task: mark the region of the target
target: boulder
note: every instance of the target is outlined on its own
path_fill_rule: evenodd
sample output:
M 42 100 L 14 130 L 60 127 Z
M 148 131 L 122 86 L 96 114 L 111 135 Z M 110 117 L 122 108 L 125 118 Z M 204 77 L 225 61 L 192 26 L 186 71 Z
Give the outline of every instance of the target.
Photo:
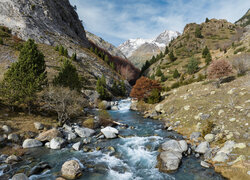
M 228 154 L 232 151 L 235 145 L 235 142 L 233 141 L 226 141 L 226 142 L 222 148 L 221 148 L 217 154 L 222 152 Z
M 70 161 L 66 161 L 63 165 L 61 169 L 62 176 L 68 179 L 75 179 L 80 176 L 82 175 L 82 170 L 80 165 L 78 161 L 74 160 L 68 160 Z
M 69 141 L 73 140 L 77 138 L 77 135 L 74 133 L 70 131 L 65 130 L 63 133 L 66 139 Z
M 50 142 L 46 142 L 45 145 L 45 147 L 50 148 Z
M 73 128 L 70 126 L 66 124 L 64 124 L 63 127 L 66 131 L 71 132 L 72 132 Z
M 94 130 L 87 128 L 76 127 L 75 129 L 75 133 L 76 132 L 78 136 L 83 137 L 88 137 L 92 136 L 95 132 Z
M 60 131 L 55 128 L 54 128 L 52 129 L 51 129 L 47 131 L 40 133 L 36 139 L 43 142 L 47 141 L 51 141 L 53 138 L 58 137 L 63 137 Z
M 12 178 L 12 180 L 29 180 L 27 176 L 26 175 L 22 173 L 17 173 L 19 174 L 15 174 Z
M 11 134 L 12 130 L 9 126 L 5 125 L 4 126 L 3 124 L 2 129 L 4 132 L 5 133 L 9 134 L 10 132 Z
M 212 160 L 215 162 L 224 162 L 229 159 L 228 155 L 226 153 L 222 152 L 218 153 L 216 155 Z
M 202 154 L 204 154 L 210 149 L 209 144 L 209 143 L 205 141 L 205 142 L 200 143 L 196 149 L 195 148 L 195 152 Z
M 246 143 L 238 143 L 234 145 L 234 149 L 235 148 L 243 149 L 246 148 Z
M 164 151 L 160 153 L 159 157 L 160 163 L 159 162 L 160 167 L 159 165 L 160 170 L 164 172 L 176 170 L 178 169 L 180 162 L 182 158 L 182 154 L 180 152 L 170 151 Z
M 118 106 L 113 106 L 112 105 L 111 110 L 119 110 Z
M 41 142 L 35 139 L 26 139 L 23 143 L 22 147 L 24 148 L 28 148 L 39 147 L 43 145 Z
M 18 135 L 13 133 L 14 134 L 9 134 L 8 136 L 8 140 L 18 143 L 19 141 L 20 140 Z
M 5 134 L 1 135 L 0 136 L 0 143 L 5 141 L 7 139 L 7 135 Z
M 42 123 L 38 122 L 34 122 L 34 125 L 37 130 L 41 130 L 44 129 L 44 125 Z
M 105 109 L 107 110 L 111 109 L 111 102 L 109 102 L 104 100 L 101 102 Z
M 204 161 L 201 161 L 200 165 L 203 167 L 208 168 L 211 166 L 210 164 Z
M 105 135 L 104 136 L 109 139 L 114 138 L 116 138 L 119 133 L 120 132 L 116 129 L 112 127 L 108 126 L 106 127 L 102 129 L 101 128 L 101 132 Z
M 186 152 L 188 149 L 188 145 L 186 141 L 184 140 L 180 140 L 179 143 L 182 150 L 182 152 Z
M 8 164 L 2 164 L 4 165 L 0 165 L 0 172 L 5 173 L 6 173 L 11 170 L 11 166 Z
M 15 155 L 12 155 L 8 157 L 5 161 L 5 163 L 10 164 L 17 162 L 21 159 Z
M 82 148 L 83 144 L 82 142 L 78 142 L 74 144 L 73 144 L 72 148 L 77 151 L 78 151 Z
M 162 146 L 161 146 L 163 151 L 173 151 L 177 152 L 182 153 L 185 151 L 187 151 L 187 144 L 185 140 L 182 140 L 178 142 L 177 140 L 169 140 L 162 144 Z
M 159 113 L 161 113 L 163 109 L 164 105 L 163 104 L 159 104 L 155 106 L 155 111 Z
M 63 138 L 59 137 L 57 137 L 53 138 L 50 142 L 50 148 L 53 149 L 61 149 L 63 146 L 64 148 L 64 146 L 66 142 Z
M 210 143 L 210 142 L 214 141 L 215 137 L 215 135 L 213 134 L 207 134 L 204 138 L 206 141 Z

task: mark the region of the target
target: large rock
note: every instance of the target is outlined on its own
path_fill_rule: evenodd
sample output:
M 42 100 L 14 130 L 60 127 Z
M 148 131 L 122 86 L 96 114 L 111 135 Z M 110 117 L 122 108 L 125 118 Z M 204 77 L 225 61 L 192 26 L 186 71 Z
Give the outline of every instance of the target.
M 14 163 L 19 161 L 20 159 L 18 156 L 14 155 L 10 155 L 5 161 L 5 163 L 10 164 Z
M 12 130 L 9 126 L 5 125 L 4 126 L 3 124 L 2 129 L 4 132 L 5 133 L 9 134 L 10 132 L 11 134 Z
M 51 129 L 47 131 L 40 133 L 36 139 L 43 142 L 47 141 L 51 141 L 53 138 L 58 137 L 63 137 L 60 131 L 54 128 L 52 129 Z
M 80 176 L 82 175 L 82 170 L 80 165 L 78 161 L 74 160 L 69 160 L 71 161 L 66 161 L 63 165 L 61 170 L 62 176 L 68 179 L 75 179 Z
M 163 151 L 165 152 L 161 152 L 159 157 L 160 161 L 159 166 L 160 170 L 164 172 L 176 170 L 178 169 L 180 162 L 182 158 L 182 154 L 180 152 L 170 151 Z
M 20 140 L 18 135 L 13 133 L 14 134 L 9 134 L 8 136 L 8 140 L 18 143 L 19 141 Z
M 199 153 L 204 154 L 210 149 L 209 144 L 209 143 L 205 141 L 205 142 L 200 143 L 196 149 L 195 148 L 195 152 Z
M 111 102 L 109 102 L 104 100 L 101 102 L 104 107 L 104 108 L 108 110 L 111 109 Z
M 222 148 L 220 149 L 218 153 L 222 153 L 221 152 L 228 154 L 232 151 L 235 145 L 235 142 L 233 141 L 226 141 L 226 142 Z
M 44 125 L 42 123 L 38 122 L 34 122 L 34 125 L 37 130 L 41 130 L 44 129 Z
M 109 139 L 114 138 L 116 138 L 119 133 L 120 132 L 116 129 L 112 127 L 108 126 L 106 127 L 102 129 L 101 128 L 101 132 L 105 135 L 104 136 Z
M 26 175 L 22 173 L 17 173 L 19 174 L 15 174 L 12 178 L 12 180 L 29 180 L 27 176 Z
M 196 139 L 200 137 L 201 135 L 201 133 L 199 132 L 193 132 L 190 136 L 191 141 L 192 139 Z
M 177 152 L 182 153 L 185 151 L 187 151 L 187 143 L 183 140 L 179 141 L 179 142 L 175 140 L 169 140 L 162 144 L 162 150 L 165 151 L 173 151 Z
M 41 142 L 35 139 L 26 139 L 23 143 L 22 147 L 25 148 L 30 148 L 39 147 L 43 145 Z
M 155 106 L 155 111 L 159 113 L 161 113 L 163 109 L 164 105 L 163 104 L 159 104 Z
M 66 130 L 64 131 L 63 132 L 63 133 L 66 139 L 69 141 L 73 140 L 77 138 L 77 135 L 71 131 Z
M 66 142 L 63 138 L 59 137 L 57 137 L 53 138 L 50 142 L 50 148 L 53 149 L 61 149 L 63 146 L 64 148 L 64 146 Z
M 94 130 L 88 128 L 84 128 L 76 127 L 75 129 L 75 133 L 76 132 L 78 136 L 83 137 L 88 137 L 92 136 L 95 132 Z
M 82 142 L 78 142 L 74 144 L 73 144 L 72 148 L 77 151 L 78 151 L 82 148 L 83 144 Z

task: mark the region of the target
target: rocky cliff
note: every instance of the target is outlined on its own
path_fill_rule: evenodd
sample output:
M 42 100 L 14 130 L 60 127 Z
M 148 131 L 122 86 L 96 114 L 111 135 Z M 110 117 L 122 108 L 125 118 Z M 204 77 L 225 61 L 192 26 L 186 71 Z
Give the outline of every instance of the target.
M 24 40 L 31 38 L 37 42 L 52 45 L 56 43 L 64 44 L 66 42 L 71 41 L 77 44 L 83 45 L 85 47 L 89 46 L 85 33 L 84 29 L 80 20 L 79 19 L 77 14 L 74 9 L 70 4 L 68 0 L 0 0 L 0 25 L 6 26 L 12 30 L 12 34 L 16 35 L 20 38 Z

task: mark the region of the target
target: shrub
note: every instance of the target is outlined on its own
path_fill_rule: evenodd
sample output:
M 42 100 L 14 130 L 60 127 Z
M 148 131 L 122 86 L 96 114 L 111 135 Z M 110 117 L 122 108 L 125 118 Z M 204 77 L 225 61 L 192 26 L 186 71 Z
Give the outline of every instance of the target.
M 208 68 L 208 77 L 211 79 L 221 78 L 229 75 L 232 73 L 232 67 L 230 63 L 228 61 L 224 60 L 215 60 L 217 61 L 213 61 Z
M 201 30 L 200 26 L 197 26 L 195 30 L 195 37 L 198 38 L 202 38 L 203 37 L 201 33 Z
M 176 68 L 173 74 L 173 78 L 179 78 L 180 76 L 180 74 Z
M 205 125 L 202 129 L 202 132 L 201 133 L 203 137 L 212 132 L 212 130 L 214 126 L 214 125 L 212 121 L 207 121 Z
M 81 83 L 80 78 L 77 71 L 76 67 L 73 65 L 72 64 L 70 60 L 66 59 L 65 59 L 61 67 L 58 75 L 54 77 L 53 83 L 55 84 L 53 85 L 59 86 L 68 87 L 73 90 L 74 89 L 79 91 L 81 87 Z
M 156 74 L 155 75 L 159 77 L 162 76 L 163 73 L 162 72 L 160 68 L 157 68 Z
M 111 97 L 110 96 L 106 88 L 107 84 L 106 86 L 106 80 L 103 74 L 101 78 L 98 78 L 96 85 L 96 91 L 99 93 L 101 101 L 102 100 L 110 100 Z
M 105 127 L 112 124 L 112 122 L 111 118 L 109 114 L 106 110 L 106 107 L 105 106 L 101 101 L 98 105 L 98 107 L 99 111 L 98 109 L 99 122 L 100 126 L 104 126 Z
M 0 45 L 3 45 L 3 38 L 0 37 Z
M 170 61 L 172 61 L 172 62 L 176 60 L 177 59 L 174 55 L 173 51 L 172 50 L 169 54 Z
M 246 50 L 246 47 L 241 47 L 239 48 L 234 51 L 234 54 L 238 54 L 236 53 L 244 51 Z
M 122 97 L 126 95 L 126 89 L 124 81 L 114 81 L 114 82 L 111 89 L 112 93 L 116 96 L 122 96 Z
M 180 87 L 180 82 L 178 81 L 176 82 L 171 85 L 171 89 L 174 89 Z
M 206 56 L 205 61 L 207 66 L 208 65 L 211 63 L 212 59 L 211 54 L 209 52 Z
M 77 61 L 77 54 L 75 53 L 73 53 L 71 58 L 73 62 L 74 61 Z
M 161 76 L 161 82 L 165 82 L 167 79 L 167 78 L 163 73 Z
M 240 76 L 245 74 L 250 68 L 250 60 L 249 62 L 250 56 L 246 54 L 242 54 L 244 55 L 240 55 L 238 56 L 234 59 L 232 65 L 233 63 L 233 67 L 237 70 L 237 75 Z
M 198 64 L 199 64 L 198 60 L 193 57 L 189 60 L 189 62 L 187 66 L 187 71 L 189 74 L 193 74 L 197 72 L 199 69 Z
M 130 96 L 134 98 L 138 98 L 139 100 L 143 100 L 148 98 L 150 95 L 153 89 L 159 89 L 157 90 L 161 91 L 161 87 L 159 83 L 157 81 L 149 79 L 143 76 L 141 78 L 137 80 L 135 85 L 134 85 L 130 94 Z
M 202 58 L 206 58 L 206 57 L 209 52 L 209 50 L 207 46 L 206 45 L 202 52 Z
M 151 92 L 150 96 L 147 98 L 147 103 L 152 104 L 154 104 L 160 102 L 160 97 L 161 99 L 160 93 L 158 89 L 153 89 Z

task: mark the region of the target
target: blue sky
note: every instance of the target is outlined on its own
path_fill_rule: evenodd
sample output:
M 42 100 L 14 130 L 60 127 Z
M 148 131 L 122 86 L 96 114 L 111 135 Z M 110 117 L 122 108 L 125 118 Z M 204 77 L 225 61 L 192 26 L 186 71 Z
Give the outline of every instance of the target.
M 210 18 L 225 19 L 231 22 L 234 22 L 244 15 L 246 11 L 250 8 L 250 0 L 70 0 L 71 4 L 77 6 L 77 11 L 80 18 L 83 22 L 85 29 L 101 37 L 105 40 L 117 46 L 128 39 L 141 37 L 142 38 L 153 38 L 165 30 L 175 30 L 181 32 L 186 24 L 193 22 L 200 23 L 204 21 L 206 17 Z

